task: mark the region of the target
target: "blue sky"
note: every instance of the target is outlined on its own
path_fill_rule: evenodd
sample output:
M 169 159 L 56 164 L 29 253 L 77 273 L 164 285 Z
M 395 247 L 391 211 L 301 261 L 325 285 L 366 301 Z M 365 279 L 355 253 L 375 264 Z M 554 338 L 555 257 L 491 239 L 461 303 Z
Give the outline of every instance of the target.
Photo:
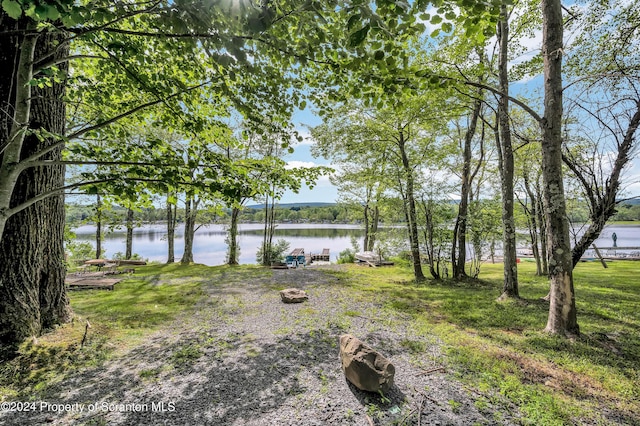
M 302 143 L 299 143 L 294 146 L 294 153 L 287 155 L 284 159 L 289 165 L 294 167 L 315 166 L 322 165 L 327 166 L 331 166 L 330 162 L 326 159 L 322 158 L 314 158 L 311 154 L 312 141 L 309 135 L 308 127 L 312 127 L 321 124 L 322 120 L 312 112 L 309 107 L 303 111 L 299 111 L 294 114 L 293 122 L 298 131 L 305 139 Z M 322 176 L 312 190 L 303 185 L 303 186 L 298 194 L 288 191 L 279 202 L 283 203 L 312 202 L 335 202 L 338 197 L 337 188 L 331 184 L 327 176 Z

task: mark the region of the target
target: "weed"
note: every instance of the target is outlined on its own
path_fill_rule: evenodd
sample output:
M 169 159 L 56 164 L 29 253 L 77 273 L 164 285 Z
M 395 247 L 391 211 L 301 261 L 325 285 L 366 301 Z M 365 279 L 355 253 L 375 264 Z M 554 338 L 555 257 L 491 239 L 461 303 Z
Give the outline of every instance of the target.
M 192 364 L 200 358 L 203 354 L 203 353 L 200 347 L 196 345 L 191 344 L 177 350 L 171 357 L 171 360 L 175 367 L 179 368 L 187 366 Z
M 460 409 L 462 405 L 461 403 L 452 399 L 448 400 L 448 403 L 453 412 L 457 414 L 460 412 Z
M 424 342 L 420 341 L 407 339 L 403 339 L 400 343 L 400 345 L 406 349 L 411 353 L 414 354 L 418 354 L 424 352 L 426 349 L 426 345 Z

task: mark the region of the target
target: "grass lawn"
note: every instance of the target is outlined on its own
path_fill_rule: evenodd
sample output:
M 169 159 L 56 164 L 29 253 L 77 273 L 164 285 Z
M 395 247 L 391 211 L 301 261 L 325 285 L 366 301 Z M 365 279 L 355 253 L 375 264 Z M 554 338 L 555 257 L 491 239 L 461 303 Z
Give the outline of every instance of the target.
M 596 262 L 578 264 L 575 271 L 576 298 L 581 336 L 573 341 L 544 334 L 548 305 L 541 299 L 548 291 L 548 279 L 535 276 L 534 263 L 519 264 L 521 301 L 496 302 L 502 283 L 502 265 L 484 265 L 477 282 L 429 281 L 419 285 L 413 282 L 409 265 L 373 269 L 354 266 L 330 272 L 340 276 L 342 284 L 353 290 L 353 297 L 375 301 L 381 310 L 366 315 L 382 315 L 386 312 L 402 313 L 419 333 L 442 340 L 446 357 L 439 361 L 476 396 L 478 409 L 506 403 L 521 410 L 523 424 L 543 425 L 582 423 L 597 424 L 640 423 L 640 295 L 639 262 L 610 262 L 607 270 Z M 160 331 L 175 318 L 201 308 L 199 302 L 208 300 L 206 289 L 232 275 L 249 281 L 257 275 L 270 274 L 270 270 L 253 266 L 221 267 L 152 265 L 138 269 L 135 276 L 118 284 L 113 292 L 98 290 L 71 292 L 70 297 L 76 320 L 32 342 L 25 343 L 18 358 L 0 365 L 0 401 L 36 398 L 71 371 L 101 363 L 137 345 L 153 332 Z M 80 346 L 89 321 L 91 325 L 84 348 Z
M 540 299 L 548 292 L 548 279 L 535 276 L 534 263 L 519 264 L 520 301 L 496 302 L 501 292 L 502 264 L 483 266 L 479 282 L 430 281 L 423 285 L 414 284 L 409 268 L 369 269 L 353 267 L 345 274 L 351 285 L 383 304 L 385 308 L 411 314 L 416 327 L 426 334 L 435 334 L 446 343 L 447 362 L 458 377 L 473 389 L 487 395 L 487 404 L 492 403 L 491 395 L 501 394 L 517 405 L 526 417 L 522 423 L 540 425 L 600 422 L 599 414 L 606 410 L 618 411 L 623 417 L 612 416 L 611 423 L 633 424 L 640 421 L 640 311 L 640 281 L 637 277 L 640 263 L 610 262 L 606 270 L 598 262 L 582 263 L 574 269 L 580 338 L 573 340 L 551 336 L 542 331 L 546 324 L 548 304 Z

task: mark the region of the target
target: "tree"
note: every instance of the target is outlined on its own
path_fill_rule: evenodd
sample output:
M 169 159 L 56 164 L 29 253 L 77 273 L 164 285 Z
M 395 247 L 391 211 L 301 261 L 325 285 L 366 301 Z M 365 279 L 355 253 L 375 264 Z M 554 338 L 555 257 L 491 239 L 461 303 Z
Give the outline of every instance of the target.
M 573 266 L 577 264 L 580 258 L 600 234 L 606 223 L 614 214 L 620 202 L 624 201 L 625 193 L 623 182 L 624 170 L 638 148 L 637 130 L 640 123 L 640 71 L 637 45 L 639 38 L 640 14 L 633 5 L 618 1 L 604 2 L 591 2 L 583 9 L 572 9 L 567 25 L 571 29 L 581 29 L 567 58 L 566 74 L 575 80 L 565 87 L 567 98 L 566 142 L 563 159 L 582 189 L 582 193 L 589 206 L 588 227 L 572 250 Z
M 340 167 L 330 177 L 332 184 L 338 187 L 339 201 L 349 207 L 361 212 L 358 217 L 363 220 L 364 234 L 362 247 L 364 251 L 373 251 L 376 242 L 379 223 L 381 219 L 380 214 L 380 205 L 385 197 L 385 192 L 389 190 L 389 180 L 384 178 L 390 173 L 389 162 L 386 151 L 382 150 L 370 149 L 364 144 L 356 144 L 351 141 L 348 149 L 344 149 L 343 143 L 350 139 L 360 137 L 357 130 L 341 125 L 339 128 L 342 132 L 335 132 L 333 128 L 334 121 L 320 125 L 312 129 L 312 136 L 317 142 L 311 150 L 314 155 L 333 159 L 334 163 Z M 350 130 L 355 130 L 355 133 L 342 133 Z M 338 121 L 338 116 L 332 119 Z M 343 135 L 336 139 L 340 133 Z
M 29 19 L 15 20 L 10 18 L 4 10 L 0 10 L 0 31 L 15 31 L 14 36 L 0 37 L 0 94 L 2 114 L 0 125 L 0 345 L 10 352 L 16 343 L 28 336 L 39 335 L 42 331 L 70 318 L 70 312 L 64 284 L 65 269 L 63 241 L 64 229 L 64 198 L 60 190 L 64 185 L 64 165 L 60 164 L 62 148 L 56 136 L 65 133 L 64 83 L 48 78 L 48 84 L 32 85 L 34 74 L 34 59 L 53 53 L 53 60 L 66 56 L 69 48 L 64 33 L 39 33 L 35 31 L 36 23 Z M 40 161 L 52 161 L 54 165 L 35 165 Z M 55 42 L 58 48 L 53 52 L 48 49 Z M 63 63 L 59 69 L 67 69 Z
M 499 168 L 501 183 L 503 208 L 502 212 L 503 236 L 504 281 L 501 299 L 519 296 L 516 254 L 516 230 L 514 216 L 514 158 L 509 113 L 509 79 L 508 75 L 509 19 L 507 5 L 502 3 L 498 25 L 499 61 L 498 68 L 500 92 L 498 99 L 497 121 L 499 130 L 496 134 L 497 140 Z
M 563 34 L 564 27 L 561 2 L 557 0 L 542 0 L 543 32 L 542 50 L 544 73 L 544 115 L 539 121 L 542 134 L 542 171 L 544 190 L 544 205 L 547 228 L 547 251 L 549 255 L 550 295 L 550 306 L 546 330 L 551 333 L 563 335 L 580 333 L 577 318 L 572 270 L 571 247 L 565 201 L 562 162 L 563 89 L 562 84 Z

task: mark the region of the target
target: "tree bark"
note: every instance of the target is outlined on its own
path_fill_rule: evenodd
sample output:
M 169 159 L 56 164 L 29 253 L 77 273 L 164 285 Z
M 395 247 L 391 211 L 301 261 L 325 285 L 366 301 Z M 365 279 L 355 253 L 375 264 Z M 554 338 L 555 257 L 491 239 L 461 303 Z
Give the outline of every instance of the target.
M 369 242 L 368 251 L 373 251 L 376 241 L 376 236 L 377 236 L 380 213 L 378 205 L 376 204 L 373 210 L 372 217 L 370 221 L 370 226 L 368 242 Z
M 125 259 L 129 260 L 132 256 L 133 233 L 134 225 L 134 213 L 130 206 L 127 210 L 126 223 L 126 231 L 127 229 L 126 238 L 126 248 Z
M 56 325 L 69 320 L 71 313 L 64 283 L 65 270 L 63 240 L 64 228 L 64 195 L 59 195 L 46 198 L 11 216 L 6 220 L 0 241 L 0 346 L 5 351 L 13 349 L 27 337 L 40 335 L 44 331 Z M 42 129 L 57 134 L 65 134 L 65 104 L 63 100 L 66 87 L 66 81 L 42 88 L 34 87 L 30 94 L 28 124 L 30 129 Z M 20 36 L 0 37 L 0 96 L 3 112 L 14 111 L 18 91 L 26 89 L 21 84 L 17 84 L 16 76 L 24 70 L 18 70 L 21 47 L 29 50 L 22 43 L 25 39 Z M 10 206 L 13 208 L 44 192 L 63 186 L 65 169 L 61 164 L 52 166 L 28 168 L 21 173 L 11 191 Z M 26 136 L 19 152 L 20 161 L 58 142 L 50 137 L 40 141 L 35 135 Z M 64 39 L 64 34 L 56 32 L 39 35 L 33 57 L 39 57 L 48 53 L 53 46 Z M 0 20 L 0 30 L 14 29 L 14 22 L 1 13 Z M 49 160 L 61 160 L 62 145 L 41 158 Z M 8 131 L 6 114 L 2 114 L 2 131 L 0 145 L 7 141 Z M 57 48 L 55 56 L 59 58 L 68 55 L 68 44 L 64 43 Z M 6 150 L 2 155 L 3 163 L 11 153 Z
M 369 251 L 369 206 L 366 202 L 363 208 L 364 220 L 364 229 L 363 250 L 365 251 Z
M 184 238 L 185 242 L 183 255 L 181 259 L 181 264 L 189 264 L 194 262 L 193 253 L 193 243 L 195 232 L 195 220 L 197 212 L 197 203 L 192 196 L 188 195 L 185 201 L 185 221 Z
M 544 204 L 548 235 L 547 242 L 549 255 L 550 293 L 550 305 L 547 325 L 545 330 L 551 333 L 561 335 L 579 335 L 572 270 L 571 244 L 564 192 L 562 162 L 562 118 L 563 110 L 562 75 L 563 33 L 562 6 L 560 0 L 542 0 L 543 24 L 543 40 L 542 49 L 544 68 L 544 116 L 541 122 L 542 137 L 542 165 L 544 190 Z
M 537 207 L 538 220 L 540 232 L 540 254 L 542 266 L 542 275 L 548 275 L 549 271 L 548 263 L 547 242 L 547 229 L 544 205 L 544 195 L 541 187 L 539 182 L 536 183 L 536 193 L 539 195 L 536 201 Z
M 419 245 L 417 222 L 416 205 L 415 201 L 414 174 L 409 162 L 406 151 L 404 135 L 401 130 L 399 133 L 399 148 L 402 161 L 404 175 L 406 182 L 406 197 L 405 202 L 407 205 L 407 215 L 409 230 L 411 252 L 413 260 L 414 278 L 418 281 L 423 281 L 425 277 L 422 270 Z
M 500 46 L 499 65 L 500 94 L 498 104 L 498 118 L 500 133 L 500 168 L 503 208 L 502 212 L 503 230 L 503 248 L 504 280 L 502 294 L 500 298 L 519 297 L 517 269 L 516 238 L 516 233 L 514 215 L 514 161 L 509 118 L 509 83 L 507 70 L 508 62 L 508 45 L 509 29 L 507 9 L 506 3 L 501 5 L 500 19 L 498 23 L 498 38 Z
M 228 252 L 227 265 L 238 265 L 238 243 L 237 239 L 238 231 L 238 223 L 241 210 L 237 207 L 233 206 L 231 214 L 231 220 L 228 235 Z M 272 246 L 270 241 L 268 244 L 270 254 Z
M 542 264 L 539 249 L 539 232 L 538 219 L 539 215 L 537 210 L 538 208 L 538 194 L 534 193 L 531 187 L 527 173 L 525 172 L 523 179 L 525 190 L 531 202 L 531 210 L 526 205 L 529 227 L 532 253 L 536 262 L 536 275 L 542 276 Z
M 95 205 L 96 212 L 96 234 L 95 232 L 96 247 L 95 258 L 100 259 L 102 255 L 102 204 L 100 194 L 96 194 L 96 207 Z
M 167 199 L 166 209 L 167 215 L 167 229 L 168 251 L 167 264 L 171 264 L 175 262 L 175 232 L 177 215 L 176 212 L 176 205 L 172 204 L 169 200 L 171 194 L 167 194 Z
M 458 279 L 468 277 L 465 269 L 466 263 L 466 250 L 467 222 L 469 211 L 469 201 L 472 183 L 471 166 L 472 156 L 471 147 L 473 138 L 475 134 L 482 104 L 479 98 L 473 102 L 473 108 L 470 122 L 465 134 L 463 154 L 463 166 L 461 188 L 461 196 L 456 223 L 454 227 L 454 241 L 452 251 L 452 260 L 453 276 Z

